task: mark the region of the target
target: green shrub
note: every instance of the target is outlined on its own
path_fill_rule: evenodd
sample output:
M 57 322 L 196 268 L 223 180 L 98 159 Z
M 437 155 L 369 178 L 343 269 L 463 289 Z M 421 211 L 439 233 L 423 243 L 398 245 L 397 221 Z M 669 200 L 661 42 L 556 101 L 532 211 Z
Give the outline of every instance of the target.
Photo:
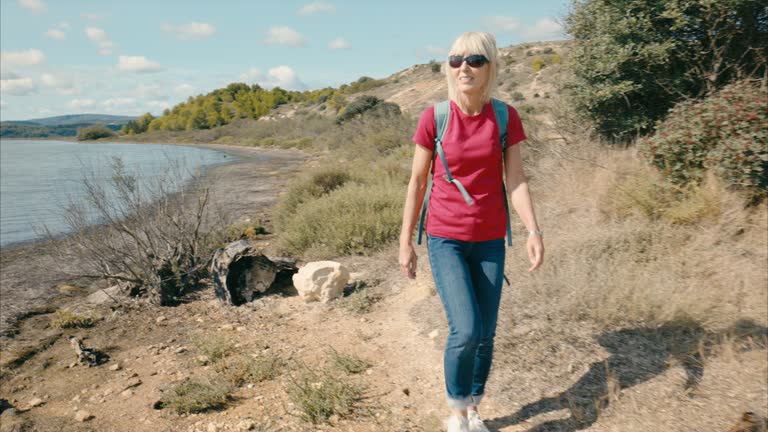
M 251 383 L 258 383 L 273 379 L 279 375 L 285 363 L 280 357 L 269 354 L 262 354 L 255 357 L 250 357 L 243 355 L 239 355 L 228 358 L 224 361 L 217 364 L 216 368 L 227 380 L 231 385 L 237 387 Z
M 317 258 L 325 258 L 337 255 L 364 254 L 373 251 L 398 237 L 400 228 L 404 189 L 401 185 L 387 182 L 368 185 L 352 183 L 330 193 L 321 199 L 306 202 L 295 210 L 293 216 L 284 220 L 281 236 L 281 246 L 284 251 L 296 254 L 307 252 Z
M 532 64 L 533 69 L 538 72 L 539 71 L 546 66 L 545 62 L 542 58 L 537 56 L 533 59 Z
M 57 310 L 51 319 L 51 325 L 56 328 L 62 329 L 75 328 L 88 328 L 93 327 L 98 317 L 91 315 L 84 315 L 64 310 Z
M 360 385 L 348 381 L 344 378 L 335 376 L 325 371 L 316 371 L 305 367 L 301 374 L 297 377 L 290 376 L 287 391 L 289 398 L 301 413 L 301 418 L 312 423 L 317 423 L 325 421 L 333 415 L 344 417 L 351 415 L 361 408 L 364 397 L 364 388 Z
M 164 408 L 169 408 L 179 414 L 197 413 L 224 407 L 228 402 L 230 398 L 231 388 L 219 379 L 211 379 L 207 380 L 195 380 L 186 382 L 174 388 L 166 395 L 161 399 L 161 403 Z
M 285 230 L 290 219 L 294 217 L 299 208 L 304 204 L 326 195 L 336 189 L 342 186 L 352 178 L 347 170 L 341 167 L 328 165 L 322 167 L 303 175 L 290 185 L 286 194 L 282 197 L 275 210 L 275 222 L 278 230 Z
M 77 141 L 95 140 L 97 139 L 116 136 L 115 132 L 103 125 L 93 125 L 77 129 Z
M 364 95 L 356 99 L 343 109 L 336 119 L 336 123 L 339 124 L 356 117 L 363 115 L 363 114 L 377 116 L 395 116 L 401 114 L 399 106 L 393 103 L 387 102 L 374 96 Z
M 520 92 L 518 91 L 516 91 L 512 93 L 512 97 L 513 101 L 517 101 L 517 102 L 525 100 L 525 99 L 524 95 Z
M 757 193 L 763 193 L 768 186 L 768 96 L 761 91 L 757 82 L 743 81 L 729 85 L 716 94 L 701 101 L 684 102 L 677 105 L 671 110 L 666 120 L 657 124 L 657 134 L 639 141 L 640 153 L 672 181 L 679 184 L 699 183 L 706 168 L 711 168 L 730 185 Z
M 339 353 L 334 347 L 328 347 L 327 352 L 328 357 L 331 359 L 333 366 L 339 370 L 348 374 L 358 374 L 363 372 L 368 369 L 371 365 L 369 362 L 353 354 L 349 354 Z
M 234 352 L 235 348 L 233 342 L 228 338 L 222 335 L 215 335 L 200 335 L 193 338 L 192 342 L 200 354 L 206 357 L 206 361 L 214 363 L 218 362 L 224 359 L 229 355 Z
M 429 64 L 432 72 L 435 73 L 439 73 L 441 69 L 441 64 L 435 60 L 433 60 L 435 59 L 431 60 Z

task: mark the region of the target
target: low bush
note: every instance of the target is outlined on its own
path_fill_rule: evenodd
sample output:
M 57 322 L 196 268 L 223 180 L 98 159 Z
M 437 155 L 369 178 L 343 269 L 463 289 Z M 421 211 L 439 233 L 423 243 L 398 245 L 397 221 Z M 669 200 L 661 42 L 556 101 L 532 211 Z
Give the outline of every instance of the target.
M 358 98 L 346 106 L 336 118 L 336 123 L 340 124 L 346 121 L 365 114 L 376 117 L 380 117 L 397 116 L 401 114 L 399 106 L 393 103 L 387 102 L 374 96 L 366 95 Z
M 192 342 L 200 354 L 206 358 L 205 362 L 215 363 L 222 360 L 235 351 L 234 343 L 228 338 L 222 335 L 200 335 L 193 338 Z
M 93 125 L 77 129 L 77 141 L 95 140 L 97 139 L 116 136 L 115 132 L 103 125 Z
M 75 313 L 70 311 L 62 310 L 57 310 L 51 319 L 51 325 L 56 328 L 62 329 L 75 328 L 89 328 L 94 326 L 97 319 L 95 316 L 88 314 L 89 315 Z
M 305 253 L 315 258 L 326 258 L 334 256 L 369 253 L 396 239 L 399 234 L 403 201 L 403 187 L 384 183 L 369 185 L 352 183 L 330 193 L 322 199 L 310 201 L 297 208 L 292 216 L 283 220 L 280 246 L 285 252 L 295 254 Z
M 212 378 L 205 380 L 194 380 L 186 382 L 177 386 L 161 399 L 161 403 L 164 408 L 169 408 L 179 414 L 186 414 L 203 412 L 215 409 L 223 408 L 229 402 L 232 388 L 218 378 Z
M 639 141 L 640 154 L 672 181 L 679 184 L 700 183 L 706 169 L 712 169 L 731 186 L 763 196 L 768 185 L 768 95 L 760 89 L 759 83 L 752 81 L 741 81 L 728 86 L 712 96 L 700 101 L 683 102 L 675 106 L 664 121 L 657 124 L 655 135 Z
M 286 230 L 288 221 L 294 217 L 297 211 L 303 204 L 314 200 L 328 194 L 334 190 L 342 186 L 352 178 L 348 171 L 338 166 L 327 165 L 316 169 L 306 174 L 302 175 L 290 185 L 284 196 L 282 197 L 275 210 L 275 223 L 278 230 Z
M 217 368 L 232 386 L 241 386 L 245 384 L 258 383 L 273 379 L 279 375 L 285 364 L 281 358 L 270 354 L 262 354 L 255 357 L 250 357 L 243 355 L 239 355 L 228 358 L 218 364 Z
M 336 376 L 326 371 L 320 370 L 314 370 L 304 367 L 302 372 L 296 377 L 290 376 L 287 392 L 290 399 L 300 412 L 300 418 L 313 423 L 319 423 L 327 420 L 334 415 L 342 417 L 350 416 L 361 408 L 364 397 L 364 387 L 358 384 L 349 381 L 345 378 Z
M 358 374 L 363 372 L 368 369 L 371 365 L 369 362 L 353 354 L 340 353 L 332 347 L 328 347 L 327 352 L 328 357 L 331 359 L 333 366 L 339 370 L 348 374 Z

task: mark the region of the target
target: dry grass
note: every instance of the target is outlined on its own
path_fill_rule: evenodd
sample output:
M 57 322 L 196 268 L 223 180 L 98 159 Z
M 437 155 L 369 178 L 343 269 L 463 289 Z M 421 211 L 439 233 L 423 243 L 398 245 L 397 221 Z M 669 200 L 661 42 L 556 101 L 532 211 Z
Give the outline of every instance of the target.
M 227 358 L 217 364 L 216 368 L 232 386 L 238 387 L 247 384 L 254 384 L 273 379 L 280 375 L 286 363 L 280 357 L 270 354 L 260 354 L 254 357 L 244 355 L 240 354 Z
M 201 355 L 205 357 L 205 363 L 216 363 L 224 359 L 231 354 L 235 352 L 235 345 L 229 338 L 224 335 L 216 334 L 208 334 L 206 335 L 200 335 L 192 338 L 192 343 Z
M 343 372 L 350 374 L 358 374 L 363 372 L 368 369 L 371 365 L 367 360 L 362 359 L 354 354 L 340 353 L 333 347 L 328 347 L 327 351 L 327 355 L 330 359 L 334 367 Z
M 89 314 L 81 314 L 66 310 L 57 310 L 51 318 L 51 325 L 55 328 L 61 329 L 82 328 L 88 328 L 93 327 L 98 319 L 97 316 Z
M 364 387 L 343 377 L 337 376 L 326 370 L 313 370 L 303 365 L 298 374 L 289 376 L 289 383 L 286 390 L 290 399 L 299 411 L 299 415 L 302 419 L 316 424 L 328 420 L 330 416 L 348 417 L 356 413 L 363 412 Z
M 543 157 L 531 170 L 539 218 L 547 231 L 547 262 L 540 272 L 520 286 L 521 295 L 546 300 L 548 316 L 579 320 L 589 319 L 604 326 L 623 325 L 660 325 L 684 315 L 707 327 L 724 328 L 743 317 L 765 324 L 768 317 L 765 263 L 768 259 L 766 203 L 746 209 L 743 198 L 725 189 L 713 179 L 700 188 L 683 191 L 672 189 L 636 160 L 632 150 L 604 150 L 594 145 L 582 145 Z M 527 261 L 519 247 L 515 248 L 514 271 L 523 273 Z
M 172 389 L 161 401 L 164 408 L 169 408 L 179 414 L 199 413 L 211 410 L 224 408 L 229 401 L 231 392 L 231 387 L 225 383 L 219 378 L 208 378 L 210 379 L 188 381 Z

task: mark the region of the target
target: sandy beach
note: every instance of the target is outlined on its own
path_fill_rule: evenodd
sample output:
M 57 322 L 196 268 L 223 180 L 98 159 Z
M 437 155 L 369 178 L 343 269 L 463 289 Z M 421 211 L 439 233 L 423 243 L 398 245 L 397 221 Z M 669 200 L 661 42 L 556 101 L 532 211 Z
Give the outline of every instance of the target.
M 211 188 L 211 210 L 216 214 L 226 216 L 220 222 L 236 221 L 248 218 L 269 220 L 269 211 L 276 201 L 278 195 L 287 182 L 302 166 L 307 156 L 299 151 L 279 149 L 268 149 L 230 145 L 162 143 L 174 145 L 184 145 L 222 151 L 233 156 L 231 162 L 212 166 L 204 170 L 203 183 Z M 69 276 L 60 272 L 56 262 L 49 254 L 51 244 L 45 240 L 12 245 L 0 251 L 0 337 L 7 336 L 16 318 L 54 303 L 60 294 L 55 285 L 69 282 Z

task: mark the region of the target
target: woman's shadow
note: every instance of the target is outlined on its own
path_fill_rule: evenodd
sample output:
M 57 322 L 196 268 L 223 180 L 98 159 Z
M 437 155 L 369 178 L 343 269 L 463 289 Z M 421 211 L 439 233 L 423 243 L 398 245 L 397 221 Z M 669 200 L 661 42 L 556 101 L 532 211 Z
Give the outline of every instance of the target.
M 556 396 L 541 399 L 525 406 L 512 415 L 487 420 L 486 425 L 493 430 L 517 424 L 544 413 L 561 410 L 570 410 L 570 417 L 563 419 L 547 421 L 531 428 L 526 432 L 571 432 L 584 429 L 596 422 L 600 414 L 618 394 L 620 390 L 648 381 L 668 369 L 671 360 L 675 360 L 684 367 L 687 376 L 685 387 L 690 397 L 695 397 L 695 390 L 704 375 L 704 358 L 710 354 L 714 346 L 727 339 L 738 341 L 743 350 L 768 347 L 768 328 L 758 325 L 750 320 L 740 320 L 725 331 L 715 333 L 706 331 L 697 323 L 689 319 L 678 319 L 657 328 L 638 328 L 607 332 L 598 337 L 598 342 L 612 354 L 602 362 L 593 363 L 587 373 L 568 389 Z

